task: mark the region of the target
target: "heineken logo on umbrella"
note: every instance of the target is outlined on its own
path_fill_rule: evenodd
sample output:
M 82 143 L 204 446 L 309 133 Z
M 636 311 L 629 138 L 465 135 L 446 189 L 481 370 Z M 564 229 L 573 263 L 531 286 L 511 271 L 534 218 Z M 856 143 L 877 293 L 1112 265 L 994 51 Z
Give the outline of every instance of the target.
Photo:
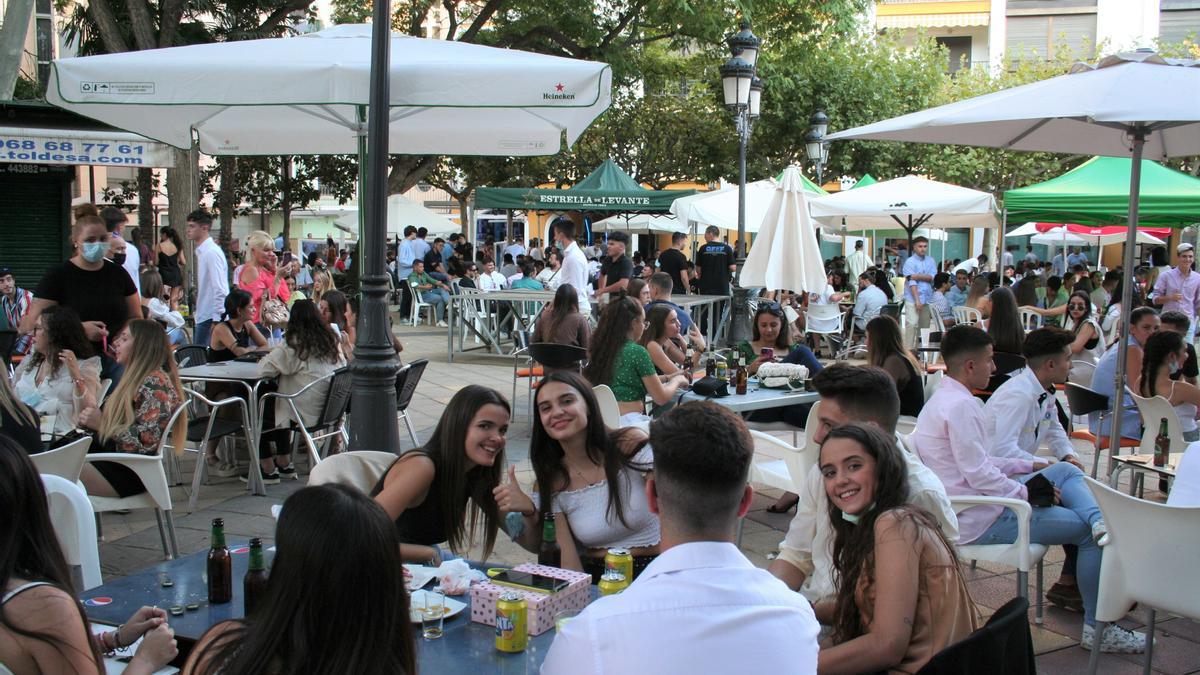
M 575 100 L 575 93 L 566 93 L 564 84 L 560 82 L 555 85 L 553 92 L 544 92 L 543 95 L 544 100 Z

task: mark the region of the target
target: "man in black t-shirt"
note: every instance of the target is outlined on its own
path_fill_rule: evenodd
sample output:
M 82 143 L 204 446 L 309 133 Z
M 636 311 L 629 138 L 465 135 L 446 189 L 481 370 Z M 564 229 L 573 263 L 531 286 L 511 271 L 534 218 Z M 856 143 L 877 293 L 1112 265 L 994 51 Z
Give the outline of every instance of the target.
M 706 243 L 697 250 L 696 257 L 696 272 L 699 278 L 698 288 L 701 295 L 730 295 L 730 283 L 736 268 L 736 260 L 734 251 L 729 245 L 717 240 L 719 229 L 710 225 L 705 232 Z
M 685 233 L 676 232 L 672 234 L 671 248 L 664 251 L 658 256 L 658 270 L 669 275 L 673 284 L 672 294 L 688 294 L 689 281 L 687 260 L 682 251 L 687 238 Z
M 1200 375 L 1200 366 L 1194 346 L 1185 340 L 1185 345 L 1187 352 L 1187 358 L 1180 369 L 1169 378 L 1177 381 L 1182 379 L 1195 386 Z M 1160 316 L 1161 330 L 1170 330 L 1186 336 L 1190 321 L 1188 317 L 1181 312 L 1172 310 L 1165 312 Z
M 633 262 L 626 254 L 629 237 L 625 232 L 614 232 L 609 234 L 606 254 L 602 259 L 597 292 L 596 296 L 601 297 L 609 293 L 614 293 L 626 289 L 633 273 Z

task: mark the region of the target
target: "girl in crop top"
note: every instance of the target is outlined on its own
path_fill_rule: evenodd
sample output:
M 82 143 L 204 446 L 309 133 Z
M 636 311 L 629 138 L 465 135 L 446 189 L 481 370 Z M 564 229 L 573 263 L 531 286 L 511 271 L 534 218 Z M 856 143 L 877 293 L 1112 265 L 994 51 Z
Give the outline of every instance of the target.
M 502 511 L 521 512 L 526 523 L 519 543 L 530 550 L 536 550 L 541 539 L 544 519 L 553 517 L 564 568 L 588 571 L 597 581 L 603 570 L 606 551 L 615 547 L 628 549 L 634 558 L 634 577 L 658 555 L 660 540 L 659 517 L 650 511 L 645 494 L 645 476 L 653 467 L 653 457 L 643 432 L 632 428 L 609 432 L 604 426 L 597 401 L 586 381 L 577 374 L 561 371 L 548 375 L 539 385 L 535 400 L 536 413 L 531 444 L 531 457 L 536 479 L 533 497 L 522 492 L 513 474 L 508 482 L 497 489 L 497 504 Z

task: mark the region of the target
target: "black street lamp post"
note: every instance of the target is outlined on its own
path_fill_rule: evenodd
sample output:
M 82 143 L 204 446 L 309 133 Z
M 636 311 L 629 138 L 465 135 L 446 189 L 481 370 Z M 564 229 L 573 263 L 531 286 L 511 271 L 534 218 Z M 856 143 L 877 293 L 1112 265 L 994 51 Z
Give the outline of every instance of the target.
M 818 110 L 810 119 L 811 130 L 805 136 L 805 148 L 807 157 L 814 164 L 818 185 L 823 185 L 823 171 L 828 159 L 829 144 L 825 140 L 829 120 L 824 111 Z

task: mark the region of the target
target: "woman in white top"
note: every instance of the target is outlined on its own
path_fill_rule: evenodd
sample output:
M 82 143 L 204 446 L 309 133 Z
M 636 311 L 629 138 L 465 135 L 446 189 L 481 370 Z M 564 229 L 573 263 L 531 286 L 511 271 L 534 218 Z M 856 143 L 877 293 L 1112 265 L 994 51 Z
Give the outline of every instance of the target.
M 164 325 L 169 340 L 172 345 L 183 345 L 188 343 L 189 339 L 183 328 L 186 321 L 179 311 L 179 301 L 184 290 L 182 286 L 173 286 L 168 294 L 159 272 L 153 269 L 146 269 L 140 273 L 140 298 L 145 318 L 152 319 Z
M 273 349 L 259 364 L 260 374 L 267 378 L 277 378 L 277 391 L 282 394 L 294 394 L 310 384 L 326 377 L 345 364 L 335 336 L 318 312 L 315 304 L 309 300 L 298 300 L 292 307 L 287 330 L 282 344 Z M 328 390 L 329 382 L 322 382 L 310 388 L 293 403 L 303 420 L 295 420 L 287 401 L 277 400 L 272 420 L 264 420 L 264 427 L 286 427 L 290 421 L 312 426 L 318 421 Z M 276 469 L 285 477 L 295 477 L 294 470 L 291 466 L 289 431 L 276 431 L 274 441 L 276 451 L 272 468 L 272 456 L 265 451 L 266 443 L 261 443 L 260 461 L 265 475 L 272 474 Z
M 89 393 L 95 398 L 99 398 L 99 375 L 101 366 L 99 356 L 94 356 L 91 344 L 87 339 L 81 320 L 73 309 L 60 305 L 46 307 L 36 321 L 34 331 L 34 349 L 16 369 L 14 380 L 18 398 L 44 416 L 56 416 L 52 429 L 55 435 L 65 434 L 76 428 L 79 414 L 85 406 L 85 395 Z
M 604 426 L 598 403 L 590 385 L 576 373 L 561 371 L 547 375 L 538 387 L 534 404 L 536 409 L 530 454 L 535 474 L 533 498 L 522 492 L 511 467 L 509 481 L 494 490 L 500 512 L 519 512 L 525 519 L 521 545 L 535 551 L 542 538 L 544 520 L 553 517 L 556 537 L 562 553 L 561 567 L 589 572 L 596 581 L 604 570 L 604 557 L 609 547 L 627 548 L 634 559 L 634 578 L 658 555 L 660 540 L 659 519 L 649 508 L 645 493 L 645 474 L 653 469 L 653 458 L 644 433 L 634 427 L 611 431 Z
M 1200 399 L 1200 388 L 1183 381 L 1173 381 L 1170 376 L 1182 367 L 1188 357 L 1183 336 L 1173 331 L 1164 330 L 1153 334 L 1147 341 L 1144 350 L 1141 373 L 1138 382 L 1138 394 L 1147 398 L 1157 396 L 1167 399 L 1177 414 L 1184 440 L 1191 442 L 1200 440 L 1196 418 Z M 1147 433 L 1156 434 L 1158 429 L 1148 428 Z

